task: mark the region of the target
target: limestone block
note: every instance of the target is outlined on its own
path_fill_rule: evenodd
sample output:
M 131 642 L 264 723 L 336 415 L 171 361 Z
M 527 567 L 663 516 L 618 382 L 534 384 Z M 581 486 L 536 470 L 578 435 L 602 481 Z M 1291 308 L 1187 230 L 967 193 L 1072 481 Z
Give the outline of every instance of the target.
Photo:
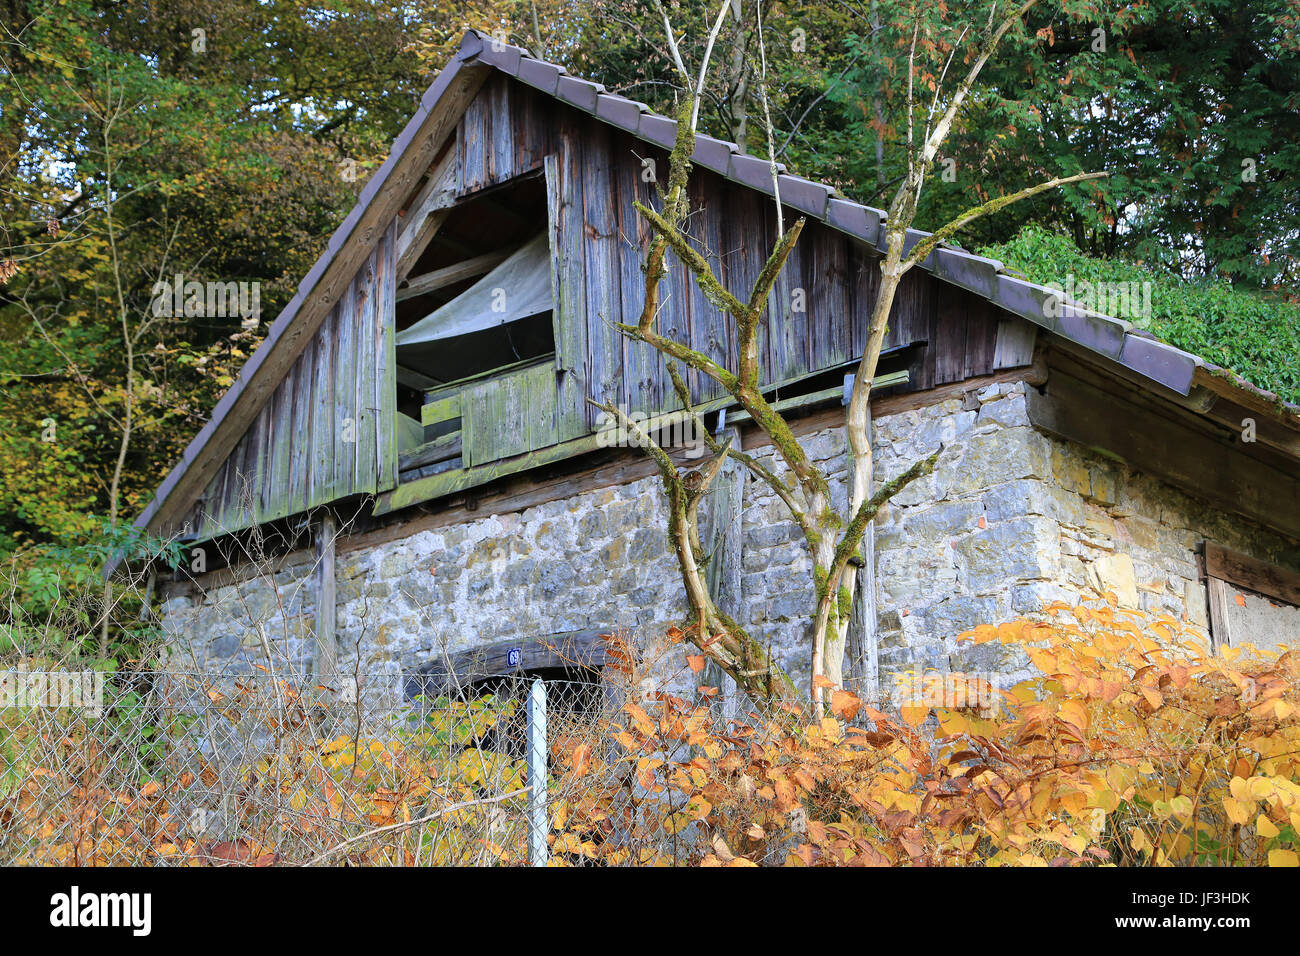
M 1049 556 L 1056 538 L 1055 527 L 1048 519 L 1029 516 L 990 525 L 958 541 L 954 547 L 963 570 L 962 578 L 971 593 L 979 594 L 1002 590 L 1014 583 L 1048 576 L 1048 569 L 1043 560 Z
M 1089 564 L 1090 583 L 1099 592 L 1113 591 L 1121 606 L 1133 608 L 1140 606 L 1133 562 L 1129 555 L 1122 553 L 1116 553 L 1103 556 Z

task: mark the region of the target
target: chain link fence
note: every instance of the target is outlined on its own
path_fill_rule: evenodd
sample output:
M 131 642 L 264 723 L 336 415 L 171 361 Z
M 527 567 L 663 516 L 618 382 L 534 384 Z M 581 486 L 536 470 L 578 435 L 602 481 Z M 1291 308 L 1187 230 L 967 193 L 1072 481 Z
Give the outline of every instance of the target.
M 388 673 L 348 678 L 332 688 L 291 681 L 269 673 L 217 678 L 209 674 L 161 672 L 78 675 L 0 671 L 0 864 L 116 866 L 269 865 L 600 865 L 688 862 L 703 837 L 688 820 L 678 827 L 665 774 L 690 764 L 692 734 L 725 740 L 728 725 L 717 702 L 673 705 L 609 680 L 542 680 L 528 675 L 497 677 L 464 687 L 433 689 L 408 675 Z M 650 749 L 629 740 L 638 723 L 689 722 Z

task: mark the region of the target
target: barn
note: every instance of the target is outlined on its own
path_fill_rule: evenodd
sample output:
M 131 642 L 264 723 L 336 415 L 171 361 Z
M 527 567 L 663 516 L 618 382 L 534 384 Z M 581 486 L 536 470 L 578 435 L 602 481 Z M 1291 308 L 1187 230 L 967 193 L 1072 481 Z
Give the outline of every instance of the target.
M 680 579 L 666 543 L 661 486 L 643 452 L 613 442 L 594 400 L 665 422 L 680 408 L 660 355 L 612 327 L 641 311 L 647 230 L 632 203 L 656 203 L 655 171 L 665 174 L 676 123 L 516 48 L 471 31 L 259 347 L 136 523 L 184 543 L 188 565 L 167 580 L 161 596 L 172 666 L 233 676 L 268 665 L 361 692 L 357 682 L 447 671 L 555 673 L 604 663 L 603 633 L 626 632 L 649 659 L 684 609 Z M 1013 672 L 1023 664 L 999 646 L 958 644 L 960 631 L 1039 612 L 1047 603 L 1113 592 L 1122 604 L 1179 619 L 1218 645 L 1284 642 L 1300 633 L 1300 411 L 1224 370 L 960 248 L 941 246 L 904 281 L 871 398 L 878 481 L 943 446 L 935 473 L 907 488 L 875 523 L 874 614 L 857 613 L 850 645 L 849 679 L 870 693 L 906 670 Z M 800 242 L 775 287 L 759 342 L 764 386 L 816 460 L 843 479 L 846 377 L 863 351 L 883 240 L 882 213 L 782 170 L 778 188 L 787 218 L 808 217 Z M 711 585 L 721 606 L 770 646 L 796 679 L 808 685 L 809 555 L 771 490 L 737 473 L 710 490 Z M 776 235 L 769 164 L 727 142 L 698 135 L 692 159 L 690 237 L 730 286 L 749 288 Z M 706 301 L 682 267 L 666 279 L 661 328 L 732 366 L 736 330 Z M 688 381 L 704 420 L 763 457 L 760 435 L 706 378 Z M 686 467 L 696 450 L 686 436 L 674 452 Z

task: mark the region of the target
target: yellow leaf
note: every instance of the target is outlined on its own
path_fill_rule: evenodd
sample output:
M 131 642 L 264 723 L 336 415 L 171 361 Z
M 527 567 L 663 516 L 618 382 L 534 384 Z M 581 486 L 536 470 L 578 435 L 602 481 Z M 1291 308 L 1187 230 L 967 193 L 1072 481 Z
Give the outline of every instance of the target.
M 1271 822 L 1265 815 L 1261 814 L 1257 819 L 1256 824 L 1256 830 L 1259 836 L 1268 839 L 1274 838 L 1280 834 L 1280 829 Z
M 1270 867 L 1296 867 L 1300 866 L 1300 856 L 1295 852 L 1290 850 L 1276 849 L 1269 851 L 1268 858 L 1268 863 Z
M 937 718 L 942 732 L 946 735 L 955 735 L 965 733 L 968 729 L 968 722 L 962 714 L 951 711 L 942 711 Z
M 1087 708 L 1080 702 L 1071 700 L 1063 702 L 1060 707 L 1060 717 L 1082 731 L 1087 729 L 1090 722 Z
M 846 721 L 852 721 L 861 707 L 861 700 L 857 695 L 845 690 L 835 690 L 832 695 L 832 712 Z
M 1243 802 L 1229 797 L 1224 799 L 1225 810 L 1230 821 L 1236 824 L 1243 825 L 1247 824 L 1254 809 L 1254 802 Z

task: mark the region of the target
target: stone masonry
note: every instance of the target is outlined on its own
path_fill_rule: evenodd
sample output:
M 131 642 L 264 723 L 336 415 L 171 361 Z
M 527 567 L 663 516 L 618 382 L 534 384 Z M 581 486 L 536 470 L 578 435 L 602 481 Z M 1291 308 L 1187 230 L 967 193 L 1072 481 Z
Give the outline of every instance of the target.
M 1171 614 L 1205 632 L 1208 602 L 1194 553 L 1204 538 L 1286 567 L 1300 567 L 1300 545 L 1235 516 L 1210 510 L 1195 499 L 1115 462 L 1039 432 L 1029 424 L 1024 383 L 1002 383 L 972 394 L 876 420 L 877 477 L 885 480 L 942 445 L 944 450 L 933 475 L 906 488 L 877 520 L 878 650 L 881 687 L 904 670 L 999 672 L 1013 680 L 1027 662 L 1000 644 L 957 644 L 961 631 L 1037 613 L 1046 603 L 1114 592 L 1123 606 Z M 663 632 L 685 612 L 680 583 L 666 540 L 661 486 L 655 477 L 602 488 L 514 513 L 482 517 L 464 511 L 464 520 L 371 548 L 341 549 L 337 567 L 338 672 L 392 678 L 442 654 L 514 637 L 546 635 L 594 627 L 620 628 L 634 635 L 648 659 L 682 653 L 664 646 Z M 163 613 L 178 666 L 232 674 L 249 673 L 270 654 L 277 664 L 305 673 L 310 661 L 314 613 L 310 559 L 300 559 L 243 582 L 167 601 Z M 799 684 L 808 684 L 807 634 L 813 602 L 807 553 L 782 504 L 765 486 L 748 478 L 744 492 L 741 621 L 774 650 Z M 825 468 L 842 500 L 846 445 L 841 427 L 804 437 L 810 456 Z

